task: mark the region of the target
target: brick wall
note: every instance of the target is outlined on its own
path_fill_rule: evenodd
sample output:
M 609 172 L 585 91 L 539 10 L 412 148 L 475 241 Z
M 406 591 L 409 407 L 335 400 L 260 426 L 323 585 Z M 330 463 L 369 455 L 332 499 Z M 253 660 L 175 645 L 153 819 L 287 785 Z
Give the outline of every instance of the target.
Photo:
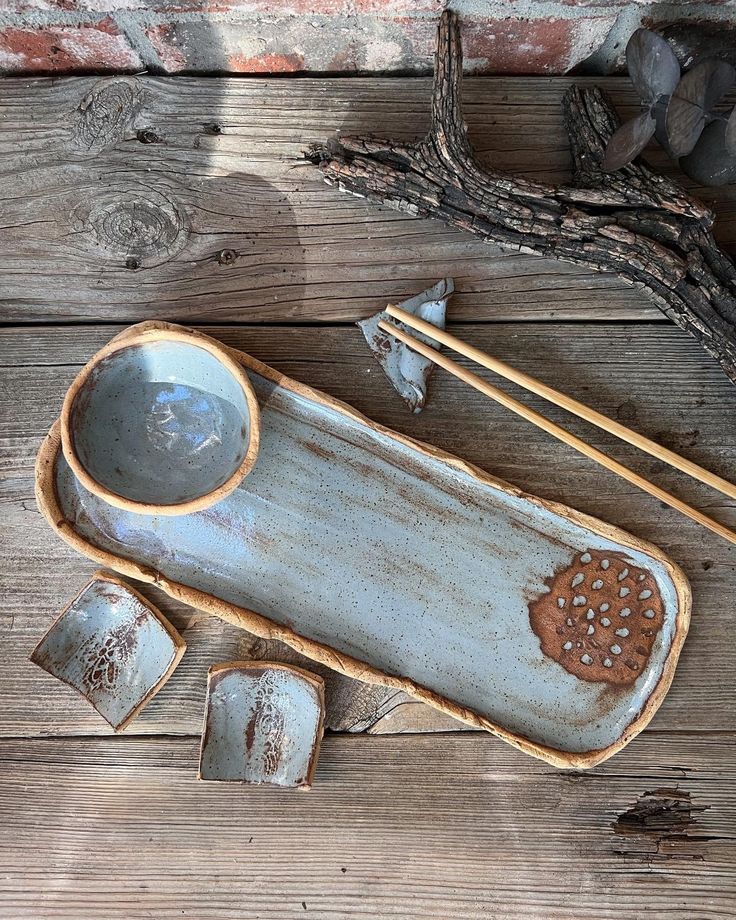
M 431 69 L 436 23 L 443 0 L 177 0 L 0 0 L 0 72 L 17 74 L 126 71 L 256 73 L 310 72 L 394 72 L 427 73 Z M 624 0 L 453 0 L 450 5 L 462 14 L 466 67 L 469 72 L 560 74 L 576 68 L 593 73 L 608 73 L 620 67 L 622 51 L 631 32 L 642 23 L 659 26 L 677 22 L 715 24 L 717 29 L 733 25 L 736 14 L 732 0 L 701 0 L 671 3 Z

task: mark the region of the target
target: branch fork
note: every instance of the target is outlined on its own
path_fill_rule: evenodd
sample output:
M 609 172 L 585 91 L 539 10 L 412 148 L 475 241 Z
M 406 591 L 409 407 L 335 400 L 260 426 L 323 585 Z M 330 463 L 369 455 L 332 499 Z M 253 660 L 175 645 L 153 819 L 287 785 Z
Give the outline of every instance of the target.
M 601 89 L 572 86 L 563 102 L 573 161 L 572 183 L 556 186 L 490 171 L 476 161 L 462 113 L 462 47 L 457 14 L 446 10 L 440 18 L 429 134 L 413 145 L 370 137 L 346 137 L 310 147 L 306 157 L 321 170 L 328 184 L 417 216 L 434 218 L 507 248 L 528 251 L 614 273 L 645 290 L 668 317 L 697 340 L 717 360 L 729 378 L 736 384 L 736 269 L 730 257 L 718 247 L 712 233 L 713 213 L 674 181 L 653 171 L 641 159 L 612 174 L 604 172 L 601 165 L 607 142 L 620 123 L 611 103 Z

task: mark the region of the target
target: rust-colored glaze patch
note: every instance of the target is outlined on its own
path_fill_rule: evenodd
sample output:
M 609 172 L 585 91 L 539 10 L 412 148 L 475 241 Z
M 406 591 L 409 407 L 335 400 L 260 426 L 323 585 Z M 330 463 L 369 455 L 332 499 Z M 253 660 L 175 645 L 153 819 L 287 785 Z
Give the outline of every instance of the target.
M 336 456 L 333 452 L 314 442 L 305 439 L 300 442 L 304 448 L 316 456 L 328 460 L 332 460 L 336 458 Z
M 294 666 L 281 663 L 244 661 L 215 665 L 209 670 L 207 711 L 200 755 L 200 779 L 223 781 L 238 781 L 252 784 L 310 788 L 323 728 L 324 712 L 324 685 L 321 678 Z M 220 688 L 221 681 L 234 677 L 246 677 L 244 686 L 232 685 Z M 309 695 L 314 708 L 306 704 L 305 694 Z M 238 743 L 238 732 L 242 733 L 242 743 Z
M 137 632 L 145 619 L 145 612 L 136 617 L 133 623 L 124 623 L 111 630 L 102 644 L 98 644 L 98 638 L 94 636 L 86 640 L 79 649 L 79 657 L 84 666 L 80 677 L 86 695 L 102 689 L 109 693 L 114 693 L 120 669 L 134 659 L 138 643 Z M 51 673 L 55 672 L 53 658 L 50 651 L 36 648 L 30 657 L 32 661 Z M 119 602 L 119 597 L 115 596 L 115 602 Z
M 618 685 L 632 684 L 645 668 L 664 618 L 663 602 L 652 572 L 629 563 L 622 553 L 588 549 L 544 581 L 549 591 L 529 604 L 530 625 L 539 639 L 543 653 L 561 665 L 570 673 L 583 680 Z
M 98 592 L 99 596 L 104 598 L 112 605 L 117 605 L 121 600 L 121 596 L 113 590 L 106 590 L 101 588 Z
M 386 333 L 382 332 L 377 332 L 370 338 L 375 351 L 385 354 L 389 354 L 394 349 L 398 349 L 399 344 L 398 340 L 390 339 Z
M 120 669 L 133 659 L 138 643 L 137 632 L 141 625 L 141 618 L 139 614 L 132 624 L 127 622 L 113 628 L 100 646 L 97 642 L 96 637 L 89 639 L 79 651 L 85 663 L 85 668 L 81 677 L 82 682 L 88 693 L 98 689 L 104 689 L 108 692 L 114 692 Z
M 253 714 L 247 725 L 245 743 L 246 751 L 249 757 L 260 757 L 261 761 L 258 767 L 265 781 L 272 779 L 277 773 L 281 760 L 284 743 L 285 723 L 284 714 L 272 700 L 273 686 L 267 670 L 259 677 L 257 697 L 255 701 Z
M 243 526 L 243 522 L 223 507 L 223 503 L 218 503 L 201 513 L 220 527 L 237 535 L 246 545 L 256 545 L 264 551 L 269 552 L 275 548 L 277 544 L 276 539 L 257 529 Z

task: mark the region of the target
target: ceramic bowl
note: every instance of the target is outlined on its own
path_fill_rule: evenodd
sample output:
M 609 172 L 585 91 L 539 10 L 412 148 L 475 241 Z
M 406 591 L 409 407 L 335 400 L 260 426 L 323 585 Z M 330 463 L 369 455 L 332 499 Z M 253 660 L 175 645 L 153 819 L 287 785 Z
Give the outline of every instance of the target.
M 306 789 L 310 788 L 323 732 L 324 712 L 324 683 L 320 677 L 297 667 L 281 663 L 245 661 L 214 665 L 209 670 L 205 723 L 201 748 L 199 778 L 205 780 L 226 781 Z
M 256 397 L 246 372 L 220 343 L 196 333 L 157 328 L 138 331 L 134 328 L 104 347 L 81 371 L 67 393 L 62 410 L 61 425 L 63 453 L 78 479 L 87 489 L 116 507 L 144 514 L 184 515 L 210 506 L 234 490 L 254 465 L 259 447 L 260 415 Z
M 90 581 L 59 616 L 31 654 L 31 661 L 76 690 L 85 697 L 116 731 L 123 729 L 166 683 L 184 653 L 186 645 L 175 629 L 159 611 L 137 592 L 115 577 L 103 572 L 96 572 Z

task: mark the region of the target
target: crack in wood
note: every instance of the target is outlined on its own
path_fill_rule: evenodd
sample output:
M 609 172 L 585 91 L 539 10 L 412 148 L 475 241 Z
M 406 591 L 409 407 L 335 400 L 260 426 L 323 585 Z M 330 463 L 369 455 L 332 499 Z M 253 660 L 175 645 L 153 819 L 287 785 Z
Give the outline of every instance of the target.
M 612 826 L 615 834 L 628 839 L 628 844 L 612 848 L 617 855 L 642 859 L 649 862 L 653 859 L 678 859 L 704 861 L 706 857 L 705 846 L 709 842 L 729 839 L 719 835 L 699 834 L 698 829 L 698 816 L 704 813 L 710 806 L 693 805 L 689 792 L 676 788 L 663 787 L 643 793 L 632 806 L 618 816 Z

